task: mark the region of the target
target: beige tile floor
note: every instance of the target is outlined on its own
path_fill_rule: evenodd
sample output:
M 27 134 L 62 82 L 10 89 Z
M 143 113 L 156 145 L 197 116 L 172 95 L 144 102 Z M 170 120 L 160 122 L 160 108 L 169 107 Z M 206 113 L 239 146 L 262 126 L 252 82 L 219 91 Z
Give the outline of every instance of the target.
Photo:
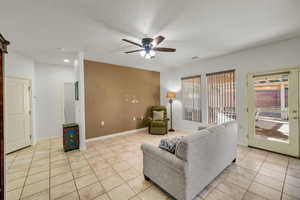
M 66 153 L 62 152 L 62 139 L 58 138 L 42 141 L 36 145 L 8 155 L 6 159 L 7 173 L 7 200 L 47 200 L 51 199 L 68 200 L 140 200 L 158 200 L 173 199 L 156 186 L 144 180 L 142 172 L 143 165 L 140 147 L 141 143 L 151 143 L 157 145 L 163 136 L 148 135 L 145 131 L 133 134 L 122 136 L 87 143 L 88 148 L 86 152 L 74 151 Z M 265 199 L 276 200 L 282 199 L 287 200 L 300 199 L 300 160 L 276 154 L 250 148 L 239 146 L 237 162 L 229 167 L 199 194 L 196 200 L 213 200 L 220 199 L 237 200 L 241 199 L 248 200 L 261 200 Z M 188 134 L 187 132 L 176 132 L 168 135 L 181 135 Z

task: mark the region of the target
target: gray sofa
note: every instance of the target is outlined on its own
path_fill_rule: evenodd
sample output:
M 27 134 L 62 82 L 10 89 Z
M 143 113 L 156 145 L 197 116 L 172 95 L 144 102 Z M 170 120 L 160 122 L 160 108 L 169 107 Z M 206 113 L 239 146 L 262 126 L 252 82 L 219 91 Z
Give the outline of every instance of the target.
M 177 146 L 175 154 L 172 154 L 153 145 L 147 144 L 142 145 L 144 167 L 143 171 L 146 179 L 150 179 L 171 195 L 178 200 L 191 200 L 197 196 L 207 185 L 229 165 L 236 159 L 237 137 L 237 122 L 229 122 L 224 124 L 208 128 L 191 134 L 184 137 Z

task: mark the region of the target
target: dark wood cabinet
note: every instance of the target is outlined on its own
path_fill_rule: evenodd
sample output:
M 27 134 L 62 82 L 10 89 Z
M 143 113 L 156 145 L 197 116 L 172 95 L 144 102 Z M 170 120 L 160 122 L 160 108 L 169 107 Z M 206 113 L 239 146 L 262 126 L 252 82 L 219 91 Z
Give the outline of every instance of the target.
M 5 158 L 4 145 L 4 99 L 4 54 L 7 53 L 7 47 L 9 44 L 10 43 L 6 40 L 4 38 L 0 32 L 0 154 L 0 180 L 0 200 L 4 200 L 4 192 L 5 194 L 4 185 L 4 175 L 5 170 L 4 165 Z

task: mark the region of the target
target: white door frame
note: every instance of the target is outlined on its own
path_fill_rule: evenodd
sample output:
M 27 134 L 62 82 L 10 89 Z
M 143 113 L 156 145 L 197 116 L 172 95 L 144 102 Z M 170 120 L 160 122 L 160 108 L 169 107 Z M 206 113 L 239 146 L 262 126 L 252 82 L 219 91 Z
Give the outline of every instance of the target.
M 32 126 L 33 128 L 32 111 L 32 80 L 27 78 L 18 77 L 10 76 L 5 76 L 4 79 L 6 83 L 7 78 L 8 79 L 14 79 L 21 80 L 25 80 L 29 82 L 29 104 L 30 114 L 29 118 L 30 124 L 30 145 L 34 144 L 33 143 L 33 130 Z M 5 96 L 6 94 L 5 90 L 6 90 L 5 83 L 4 87 L 4 94 Z M 4 103 L 4 114 L 5 112 L 5 101 Z M 5 137 L 5 141 L 6 143 L 6 139 Z M 4 100 L 5 98 L 5 97 L 4 95 Z M 5 127 L 3 128 L 5 129 Z M 5 132 L 5 130 L 3 131 Z M 5 114 L 4 115 L 5 117 Z M 5 118 L 4 119 L 5 121 Z M 5 145 L 6 147 L 6 144 Z
M 253 125 L 254 127 L 253 120 L 253 112 L 254 108 L 253 99 L 254 98 L 253 93 L 250 81 L 254 75 L 262 75 L 276 73 L 293 72 L 293 73 L 298 75 L 298 79 L 297 77 L 298 82 L 296 87 L 298 95 L 298 101 L 295 106 L 296 109 L 298 109 L 297 118 L 298 122 L 297 123 L 297 127 L 295 127 L 295 131 L 298 130 L 298 135 L 294 138 L 296 139 L 297 137 L 298 141 L 298 147 L 297 151 L 295 148 L 294 152 L 289 152 L 288 154 L 292 156 L 299 157 L 300 153 L 300 147 L 299 149 L 300 143 L 300 136 L 299 132 L 300 124 L 299 116 L 300 108 L 300 102 L 299 104 L 300 98 L 300 83 L 299 79 L 300 73 L 300 67 L 286 67 L 288 68 L 283 68 L 279 69 L 262 71 L 252 73 L 248 73 L 247 76 L 247 117 L 248 121 L 247 126 L 248 133 L 247 134 L 247 140 L 248 146 L 252 146 L 260 148 L 264 148 L 263 145 L 259 144 L 254 146 L 253 143 L 253 132 Z M 277 147 L 273 149 L 271 148 L 266 150 L 268 150 L 275 151 L 275 153 L 277 148 L 278 150 L 278 147 Z M 291 112 L 289 111 L 289 114 L 290 118 L 294 117 L 290 114 Z M 280 152 L 277 151 L 278 153 L 282 153 Z M 291 119 L 288 121 L 292 120 L 294 119 Z

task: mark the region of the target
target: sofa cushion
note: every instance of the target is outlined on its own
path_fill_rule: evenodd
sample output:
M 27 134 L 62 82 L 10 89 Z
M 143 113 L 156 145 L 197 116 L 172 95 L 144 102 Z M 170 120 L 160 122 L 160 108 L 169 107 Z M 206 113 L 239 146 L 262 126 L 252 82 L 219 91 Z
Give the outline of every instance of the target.
M 163 120 L 164 118 L 164 111 L 153 111 L 153 120 Z
M 177 145 L 183 137 L 184 136 L 173 136 L 175 137 L 170 137 L 162 139 L 161 140 L 159 146 L 160 148 L 169 152 L 173 154 L 175 154 L 176 149 Z

